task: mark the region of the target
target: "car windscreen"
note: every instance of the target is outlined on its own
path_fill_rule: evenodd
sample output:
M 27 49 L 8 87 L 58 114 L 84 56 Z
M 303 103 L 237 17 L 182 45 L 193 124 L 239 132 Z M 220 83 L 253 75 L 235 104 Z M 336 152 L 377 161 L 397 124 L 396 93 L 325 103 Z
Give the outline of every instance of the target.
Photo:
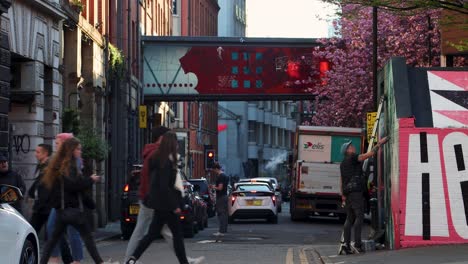
M 261 185 L 250 184 L 246 185 L 239 185 L 237 186 L 235 191 L 250 191 L 265 192 L 269 192 L 272 190 L 266 185 Z
M 199 193 L 204 194 L 202 193 L 206 193 L 210 192 L 208 190 L 208 186 L 205 182 L 201 181 L 189 181 L 190 183 L 194 185 L 199 186 L 200 190 L 199 189 Z

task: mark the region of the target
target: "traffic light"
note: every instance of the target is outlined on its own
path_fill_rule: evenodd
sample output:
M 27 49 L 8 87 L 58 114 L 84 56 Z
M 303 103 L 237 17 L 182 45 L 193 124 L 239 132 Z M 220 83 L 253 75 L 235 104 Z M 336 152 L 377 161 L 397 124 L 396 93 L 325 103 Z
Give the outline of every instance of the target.
M 215 163 L 215 151 L 211 149 L 207 150 L 205 150 L 205 169 L 211 169 Z

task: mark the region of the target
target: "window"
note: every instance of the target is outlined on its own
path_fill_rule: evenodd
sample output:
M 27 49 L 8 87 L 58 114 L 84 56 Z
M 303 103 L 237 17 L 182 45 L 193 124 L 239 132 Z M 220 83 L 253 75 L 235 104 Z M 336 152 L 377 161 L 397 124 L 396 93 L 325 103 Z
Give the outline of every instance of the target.
M 255 131 L 256 126 L 255 121 L 249 121 L 248 126 L 248 141 L 251 142 L 255 142 L 256 140 L 256 135 Z
M 263 130 L 263 144 L 268 145 L 270 144 L 270 126 L 268 125 L 264 125 Z
M 278 142 L 278 146 L 280 147 L 284 147 L 284 131 L 283 129 L 279 129 Z
M 262 129 L 262 125 L 261 123 L 257 123 L 256 134 L 256 141 L 258 145 L 264 144 L 262 142 L 262 131 L 263 133 Z
M 177 15 L 178 14 L 177 5 L 177 1 L 179 0 L 172 0 L 172 13 L 173 15 Z

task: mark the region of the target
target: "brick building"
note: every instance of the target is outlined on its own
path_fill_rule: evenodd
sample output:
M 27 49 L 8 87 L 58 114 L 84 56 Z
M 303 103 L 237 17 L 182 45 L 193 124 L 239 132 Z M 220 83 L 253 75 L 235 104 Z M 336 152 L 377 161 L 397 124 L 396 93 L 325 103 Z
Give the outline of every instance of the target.
M 179 102 L 172 105 L 175 115 L 175 123 L 173 126 L 177 132 L 179 139 L 185 150 L 185 154 L 186 173 L 188 177 L 199 178 L 206 176 L 204 152 L 206 148 L 217 150 L 218 146 L 217 118 L 218 114 L 217 103 L 211 102 Z M 220 8 L 216 0 L 175 0 L 173 3 L 173 36 L 218 36 L 218 15 Z

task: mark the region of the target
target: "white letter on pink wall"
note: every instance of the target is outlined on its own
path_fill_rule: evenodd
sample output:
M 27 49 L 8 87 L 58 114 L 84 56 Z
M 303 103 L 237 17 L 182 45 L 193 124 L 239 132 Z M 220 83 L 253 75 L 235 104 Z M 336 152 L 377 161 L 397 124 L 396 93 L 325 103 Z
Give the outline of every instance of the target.
M 405 226 L 405 236 L 421 236 L 425 240 L 430 240 L 432 236 L 447 237 L 449 235 L 447 223 L 446 207 L 441 166 L 439 145 L 438 140 L 438 135 L 427 134 L 425 132 L 418 134 L 413 134 L 409 136 L 407 187 Z
M 465 164 L 468 159 L 468 138 L 466 134 L 462 132 L 454 132 L 447 135 L 443 142 L 443 147 L 445 162 L 446 174 L 450 204 L 450 209 L 454 227 L 459 236 L 467 240 L 468 238 L 468 175 Z

